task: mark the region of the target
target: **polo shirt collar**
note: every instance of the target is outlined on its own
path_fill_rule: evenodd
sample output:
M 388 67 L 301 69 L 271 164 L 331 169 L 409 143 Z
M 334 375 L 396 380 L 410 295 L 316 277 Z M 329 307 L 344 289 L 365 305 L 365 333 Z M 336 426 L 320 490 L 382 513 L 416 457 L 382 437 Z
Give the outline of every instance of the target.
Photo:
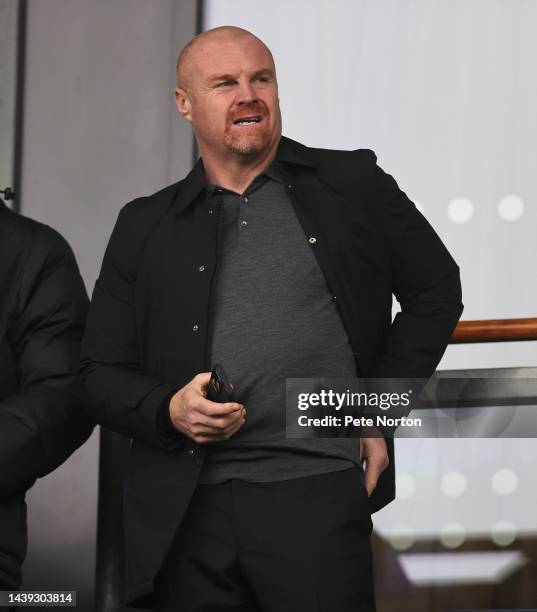
M 208 186 L 201 157 L 196 163 L 191 171 L 182 182 L 176 197 L 176 215 L 184 211 Z M 284 165 L 290 164 L 313 168 L 316 164 L 313 154 L 313 150 L 308 148 L 301 144 L 286 137 L 282 136 L 280 140 L 274 162 L 275 161 Z M 277 170 L 274 172 L 276 164 L 272 163 L 269 167 L 266 172 L 269 177 L 277 179 Z

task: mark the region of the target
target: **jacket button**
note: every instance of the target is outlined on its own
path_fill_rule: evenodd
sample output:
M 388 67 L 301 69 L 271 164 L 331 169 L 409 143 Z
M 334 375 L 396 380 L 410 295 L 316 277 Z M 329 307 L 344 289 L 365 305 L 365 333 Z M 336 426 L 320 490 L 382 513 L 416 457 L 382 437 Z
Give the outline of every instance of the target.
M 196 323 L 195 326 L 194 324 L 192 328 L 193 330 L 194 331 L 198 331 L 199 327 Z
M 209 210 L 208 211 L 209 214 L 213 214 L 213 210 L 211 209 Z
M 311 244 L 315 244 L 317 240 L 316 239 L 315 237 L 310 237 L 309 239 L 309 243 Z
M 290 184 L 286 186 L 288 187 L 287 188 L 290 190 L 292 190 L 293 186 Z
M 190 456 L 194 455 L 194 451 L 193 449 L 189 449 L 188 452 L 188 453 Z
M 202 272 L 206 269 L 205 268 L 202 264 L 201 267 L 200 265 L 198 269 L 201 273 Z
M 333 295 L 332 297 L 332 301 L 335 302 L 337 301 L 337 296 Z

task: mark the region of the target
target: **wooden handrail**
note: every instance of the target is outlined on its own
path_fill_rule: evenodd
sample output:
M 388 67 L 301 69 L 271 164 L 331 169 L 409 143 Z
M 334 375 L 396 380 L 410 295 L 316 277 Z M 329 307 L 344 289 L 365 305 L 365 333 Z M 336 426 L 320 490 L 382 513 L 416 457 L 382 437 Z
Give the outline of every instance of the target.
M 467 343 L 490 342 L 537 340 L 537 318 L 519 318 L 517 319 L 479 320 L 461 321 L 458 323 L 450 341 L 451 344 Z

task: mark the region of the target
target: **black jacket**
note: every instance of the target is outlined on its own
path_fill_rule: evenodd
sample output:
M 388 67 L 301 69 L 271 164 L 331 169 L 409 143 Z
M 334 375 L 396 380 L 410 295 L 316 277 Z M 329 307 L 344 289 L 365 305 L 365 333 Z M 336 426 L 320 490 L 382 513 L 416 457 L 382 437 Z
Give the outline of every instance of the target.
M 90 434 L 92 426 L 81 405 L 77 377 L 80 344 L 89 302 L 73 254 L 64 239 L 49 227 L 11 212 L 0 199 L 0 496 L 0 587 L 16 588 L 20 582 L 20 567 L 26 550 L 26 530 L 24 494 L 37 478 L 45 475 L 61 464 Z
M 209 350 L 212 318 L 212 296 L 217 262 L 216 241 L 219 213 L 201 194 L 205 181 L 200 161 L 187 178 L 151 196 L 134 200 L 122 209 L 108 245 L 94 293 L 82 350 L 82 376 L 90 410 L 96 421 L 133 439 L 125 485 L 125 528 L 128 568 L 128 600 L 136 600 L 151 592 L 154 577 L 186 509 L 197 480 L 203 457 L 203 448 L 177 434 L 175 441 L 166 439 L 157 425 L 159 411 L 173 393 L 198 373 L 211 369 Z M 357 374 L 372 377 L 429 377 L 439 362 L 462 310 L 459 269 L 434 231 L 394 181 L 377 166 L 375 154 L 367 149 L 348 152 L 308 148 L 283 137 L 276 158 L 281 162 L 296 213 L 336 302 L 356 357 Z M 394 498 L 393 442 L 388 440 L 391 461 L 371 499 L 371 511 L 378 510 Z M 391 321 L 392 291 L 403 310 Z

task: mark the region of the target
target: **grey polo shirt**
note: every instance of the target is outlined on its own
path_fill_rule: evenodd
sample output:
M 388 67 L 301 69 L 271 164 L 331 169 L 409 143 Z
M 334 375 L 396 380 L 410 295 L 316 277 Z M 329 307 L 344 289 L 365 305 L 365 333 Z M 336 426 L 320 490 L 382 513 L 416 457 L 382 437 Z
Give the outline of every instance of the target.
M 279 172 L 277 162 L 273 162 L 266 172 L 255 179 L 242 195 L 215 187 L 209 188 L 209 197 L 222 198 L 221 238 L 218 261 L 211 354 L 211 362 L 222 364 L 236 390 L 236 399 L 246 406 L 246 423 L 229 440 L 205 445 L 206 455 L 199 483 L 213 484 L 236 478 L 254 482 L 268 482 L 325 473 L 359 465 L 358 439 L 286 439 L 285 434 L 285 382 L 287 377 L 355 377 L 356 373 L 353 353 L 336 307 L 311 248 L 295 214 Z

